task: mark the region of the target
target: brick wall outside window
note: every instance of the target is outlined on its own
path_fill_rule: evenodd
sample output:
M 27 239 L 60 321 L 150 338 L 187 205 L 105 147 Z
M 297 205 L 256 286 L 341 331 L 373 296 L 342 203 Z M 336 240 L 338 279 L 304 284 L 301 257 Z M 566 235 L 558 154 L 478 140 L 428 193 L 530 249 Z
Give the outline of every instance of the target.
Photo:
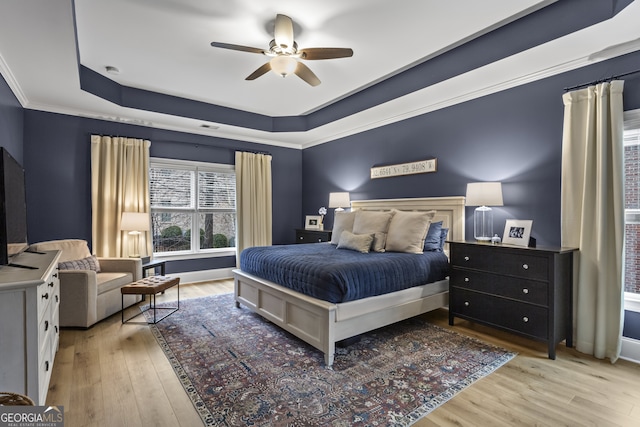
M 630 222 L 625 225 L 625 292 L 634 293 L 640 293 L 640 223 Z M 640 210 L 640 145 L 625 145 L 625 209 L 636 209 Z

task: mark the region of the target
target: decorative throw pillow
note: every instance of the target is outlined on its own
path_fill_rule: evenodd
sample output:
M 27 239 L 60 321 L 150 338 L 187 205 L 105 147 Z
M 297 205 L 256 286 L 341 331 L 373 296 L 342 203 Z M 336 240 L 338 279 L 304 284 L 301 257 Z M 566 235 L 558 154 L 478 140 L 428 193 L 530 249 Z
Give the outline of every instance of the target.
M 342 231 L 346 230 L 347 231 L 352 232 L 356 211 L 350 212 L 339 211 L 334 213 L 334 222 L 333 226 L 331 244 L 337 245 L 340 239 Z
M 441 229 L 440 246 L 440 251 L 442 251 L 444 250 L 444 246 L 446 241 L 449 229 L 450 228 L 443 228 Z
M 387 251 L 413 253 L 419 254 L 423 253 L 426 235 L 431 222 L 435 214 L 435 211 L 397 211 L 391 220 L 389 227 L 385 249 Z
M 441 242 L 441 233 L 443 221 L 439 221 L 437 222 L 432 222 L 425 238 L 424 247 L 424 251 L 442 251 Z
M 368 253 L 371 247 L 373 240 L 373 235 L 369 234 L 355 234 L 346 230 L 341 233 L 339 241 L 337 245 L 337 249 L 346 249 L 356 251 L 363 253 Z
M 57 267 L 61 270 L 92 270 L 100 273 L 100 265 L 98 260 L 94 255 L 78 260 L 73 260 L 59 263 Z
M 374 234 L 374 239 L 372 245 L 372 250 L 378 252 L 384 252 L 389 224 L 394 213 L 393 211 L 370 211 L 360 210 L 356 212 L 353 227 L 353 233 L 358 234 Z

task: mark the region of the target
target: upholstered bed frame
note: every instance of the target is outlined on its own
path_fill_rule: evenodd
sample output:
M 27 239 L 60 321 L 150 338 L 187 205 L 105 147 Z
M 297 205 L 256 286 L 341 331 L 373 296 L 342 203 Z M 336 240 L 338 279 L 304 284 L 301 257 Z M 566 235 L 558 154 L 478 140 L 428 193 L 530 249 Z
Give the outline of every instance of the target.
M 448 305 L 448 279 L 438 282 L 383 295 L 342 303 L 334 304 L 304 295 L 274 283 L 238 270 L 234 270 L 234 287 L 236 306 L 243 305 L 323 352 L 325 356 L 325 363 L 328 368 L 333 364 L 336 342 Z M 385 210 L 394 209 L 410 211 L 437 210 L 433 221 L 443 221 L 443 227 L 449 227 L 448 239 L 464 240 L 465 215 L 464 196 L 450 197 L 366 200 L 352 201 L 352 209 L 375 210 Z M 448 252 L 448 244 L 444 250 Z

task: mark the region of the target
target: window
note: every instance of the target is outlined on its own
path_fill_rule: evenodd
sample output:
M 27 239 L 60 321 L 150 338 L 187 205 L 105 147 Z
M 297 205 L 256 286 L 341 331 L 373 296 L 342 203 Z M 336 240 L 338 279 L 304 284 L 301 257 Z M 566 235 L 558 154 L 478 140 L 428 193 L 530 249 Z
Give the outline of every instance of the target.
M 640 127 L 624 131 L 625 190 L 625 269 L 624 276 L 625 292 L 632 294 L 640 294 Z
M 152 159 L 150 163 L 150 196 L 154 255 L 209 253 L 225 251 L 235 247 L 236 223 L 235 198 L 235 172 L 233 166 L 159 159 Z

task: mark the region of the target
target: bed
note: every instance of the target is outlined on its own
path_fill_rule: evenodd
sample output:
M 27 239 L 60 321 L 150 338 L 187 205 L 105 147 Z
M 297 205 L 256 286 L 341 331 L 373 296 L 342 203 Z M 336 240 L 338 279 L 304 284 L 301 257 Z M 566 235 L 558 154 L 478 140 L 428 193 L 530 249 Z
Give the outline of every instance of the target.
M 235 300 L 236 306 L 243 305 L 323 352 L 326 366 L 329 367 L 333 364 L 336 342 L 448 305 L 448 278 L 431 283 L 427 283 L 388 293 L 355 299 L 346 298 L 344 302 L 333 302 L 307 295 L 240 269 L 233 270 Z M 402 211 L 436 211 L 432 222 L 442 221 L 443 227 L 449 228 L 448 240 L 464 240 L 464 221 L 465 217 L 464 196 L 449 197 L 365 200 L 352 201 L 352 210 L 362 210 L 381 211 L 396 209 Z M 443 251 L 448 255 L 448 248 L 446 244 Z

